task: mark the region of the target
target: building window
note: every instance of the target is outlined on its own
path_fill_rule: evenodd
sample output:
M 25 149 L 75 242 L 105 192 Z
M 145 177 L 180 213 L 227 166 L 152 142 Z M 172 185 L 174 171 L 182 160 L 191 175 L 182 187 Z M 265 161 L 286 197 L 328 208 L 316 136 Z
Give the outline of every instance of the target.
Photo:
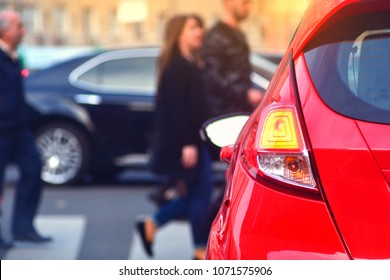
M 88 44 L 93 44 L 92 32 L 91 27 L 91 19 L 92 13 L 90 8 L 84 8 L 82 12 L 82 32 L 84 39 L 84 41 Z
M 36 19 L 36 11 L 35 7 L 32 6 L 22 7 L 21 14 L 22 20 L 27 31 L 27 34 L 33 34 L 38 32 L 37 28 Z
M 116 38 L 119 36 L 119 26 L 117 18 L 117 10 L 115 9 L 111 11 L 108 16 L 108 33 L 110 37 L 115 39 Z
M 133 30 L 134 34 L 133 32 L 134 39 L 138 40 L 142 40 L 144 37 L 143 26 L 144 26 L 142 22 L 137 22 L 133 23 Z
M 67 29 L 66 31 L 67 23 L 66 10 L 64 6 L 60 5 L 58 5 L 54 10 L 54 22 L 55 34 L 54 43 L 58 45 L 64 44 L 66 41 L 66 35 Z
M 157 17 L 157 21 L 156 30 L 155 28 L 157 35 L 157 40 L 161 41 L 162 40 L 164 36 L 164 32 L 166 24 L 167 17 L 165 12 L 161 11 L 163 12 L 158 13 Z

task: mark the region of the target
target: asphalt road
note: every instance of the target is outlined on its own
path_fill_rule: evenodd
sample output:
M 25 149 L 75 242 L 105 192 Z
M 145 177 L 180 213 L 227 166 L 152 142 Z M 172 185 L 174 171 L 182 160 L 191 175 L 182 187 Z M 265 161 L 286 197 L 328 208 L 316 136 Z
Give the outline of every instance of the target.
M 0 259 L 73 260 L 109 260 L 148 259 L 142 249 L 138 234 L 134 230 L 134 223 L 141 215 L 149 215 L 156 209 L 154 204 L 146 197 L 155 186 L 149 183 L 120 182 L 115 184 L 53 187 L 45 186 L 39 214 L 36 220 L 36 225 L 41 234 L 52 236 L 55 240 L 49 244 L 40 245 L 18 242 L 13 249 L 6 251 L 0 251 Z M 192 247 L 188 223 L 184 221 L 175 221 L 158 231 L 154 248 L 155 252 L 155 259 L 192 259 Z M 10 240 L 9 224 L 14 192 L 13 182 L 9 182 L 5 188 L 3 214 L 1 219 L 3 235 Z

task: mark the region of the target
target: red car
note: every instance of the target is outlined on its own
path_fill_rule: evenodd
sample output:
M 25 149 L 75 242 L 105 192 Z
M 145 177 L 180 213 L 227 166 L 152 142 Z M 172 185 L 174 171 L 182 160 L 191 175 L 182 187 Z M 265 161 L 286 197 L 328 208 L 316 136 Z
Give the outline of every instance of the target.
M 207 255 L 207 259 L 390 259 L 390 1 L 364 0 L 320 0 L 313 1 L 301 23 L 266 93 L 264 100 L 246 122 L 234 145 L 222 147 L 221 158 L 231 163 L 227 173 L 227 184 L 222 204 L 211 228 Z M 207 125 L 206 132 L 212 141 L 214 127 L 230 132 L 237 128 L 237 123 L 231 125 L 231 117 Z M 226 141 L 226 136 L 219 130 L 216 134 Z M 224 124 L 230 125 L 229 129 L 223 128 Z

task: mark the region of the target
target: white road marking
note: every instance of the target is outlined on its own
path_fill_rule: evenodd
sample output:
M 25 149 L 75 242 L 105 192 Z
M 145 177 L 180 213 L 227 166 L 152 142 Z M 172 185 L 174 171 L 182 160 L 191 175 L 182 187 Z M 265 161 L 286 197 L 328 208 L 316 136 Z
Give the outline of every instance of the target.
M 157 231 L 156 239 L 153 246 L 154 255 L 153 259 L 160 260 L 179 260 L 192 259 L 193 255 L 192 256 L 193 248 L 192 237 L 189 222 L 175 221 L 166 225 Z M 149 258 L 144 251 L 142 246 L 141 239 L 137 231 L 135 231 L 133 236 L 132 244 L 130 244 L 129 257 L 130 260 L 147 260 Z
M 45 244 L 36 244 L 24 242 L 16 242 L 15 247 L 8 252 L 6 256 L 6 260 L 73 260 L 77 259 L 86 227 L 86 218 L 81 215 L 42 215 L 37 217 L 36 222 L 37 228 L 42 235 L 53 237 L 53 241 Z

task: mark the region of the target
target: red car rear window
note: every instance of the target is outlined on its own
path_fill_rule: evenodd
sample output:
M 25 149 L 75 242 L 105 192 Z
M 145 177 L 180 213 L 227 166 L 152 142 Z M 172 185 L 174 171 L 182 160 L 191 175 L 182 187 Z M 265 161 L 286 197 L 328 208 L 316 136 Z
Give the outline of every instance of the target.
M 326 104 L 337 112 L 351 118 L 372 122 L 390 124 L 390 11 L 377 12 L 349 17 L 330 26 L 315 38 L 304 51 L 308 68 L 317 91 Z

